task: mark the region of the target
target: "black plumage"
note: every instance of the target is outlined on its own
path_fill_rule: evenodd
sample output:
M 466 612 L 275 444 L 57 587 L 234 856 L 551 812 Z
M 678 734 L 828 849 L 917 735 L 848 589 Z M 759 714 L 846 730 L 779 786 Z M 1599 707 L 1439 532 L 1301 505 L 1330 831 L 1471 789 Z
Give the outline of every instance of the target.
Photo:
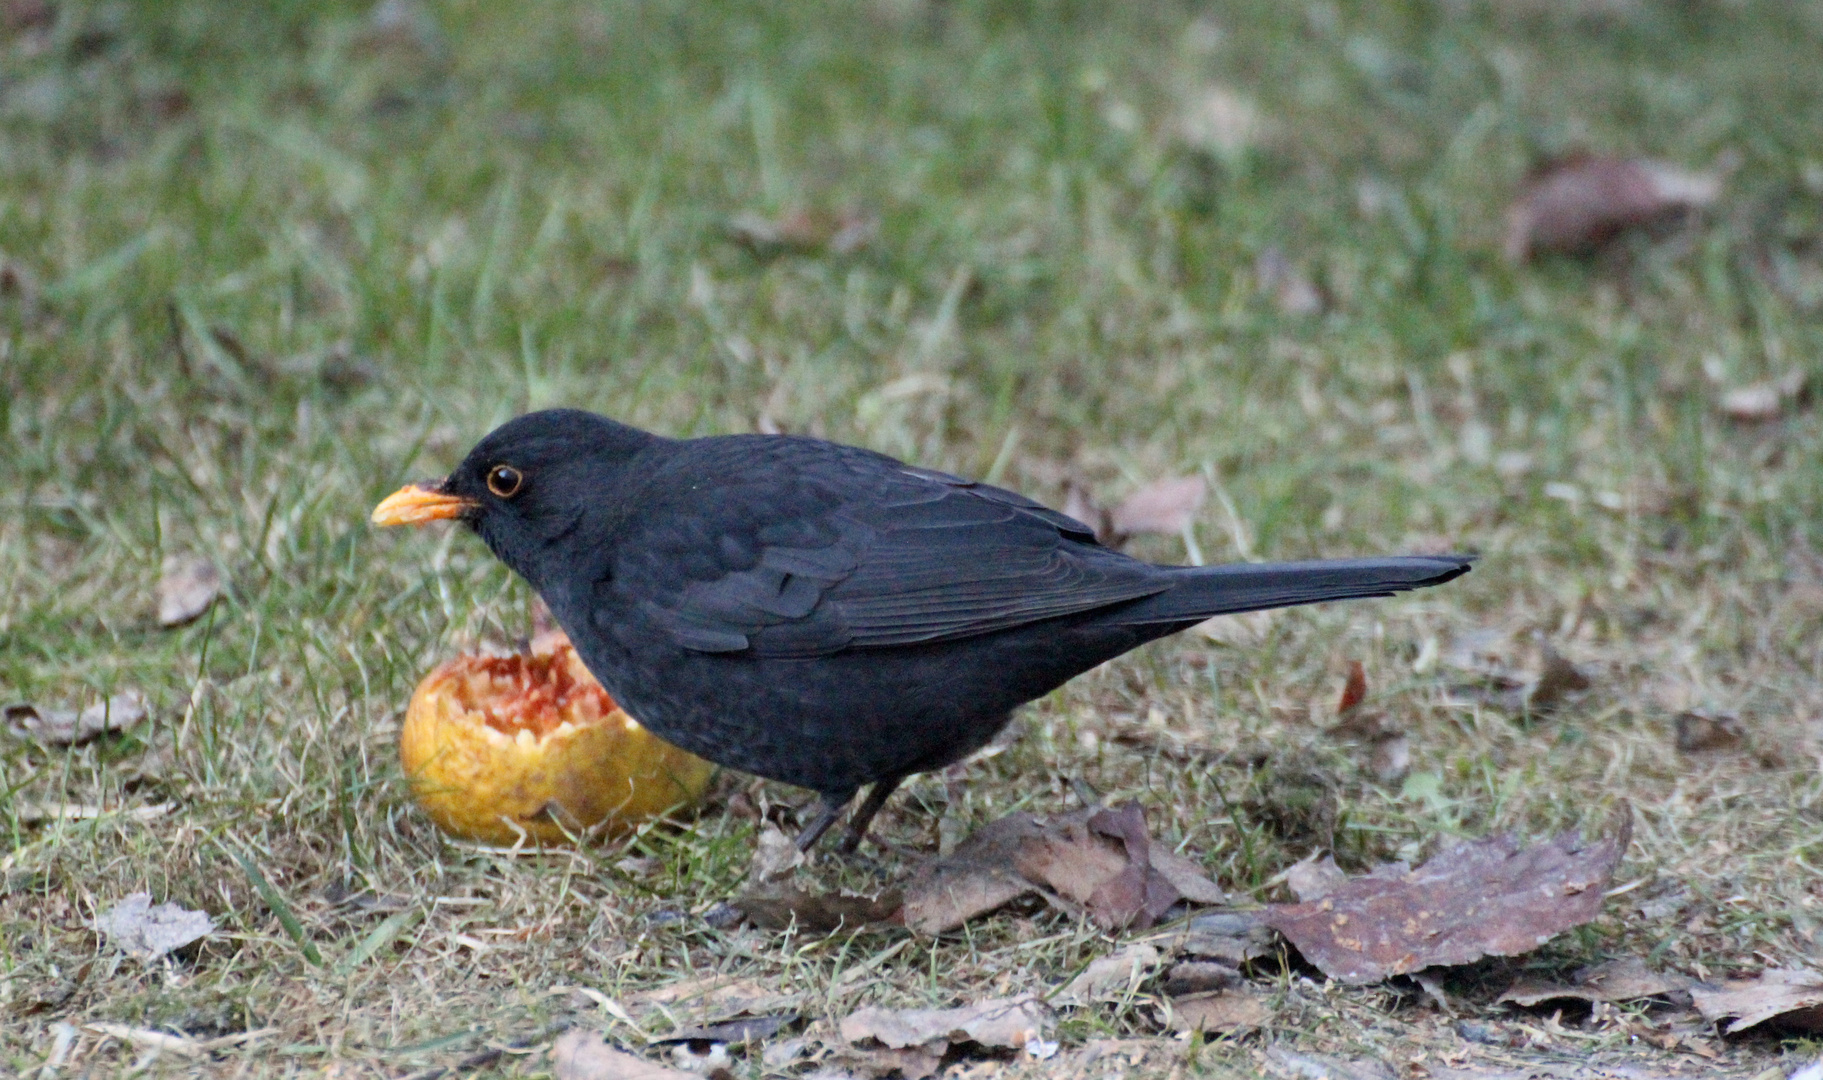
M 461 517 L 542 596 L 589 668 L 625 709 L 662 738 L 714 762 L 820 792 L 825 812 L 800 840 L 808 847 L 863 786 L 874 785 L 844 841 L 851 848 L 888 794 L 905 776 L 951 763 L 988 742 L 1015 709 L 1094 665 L 1214 615 L 1330 600 L 1379 596 L 1447 581 L 1469 570 L 1466 556 L 1418 556 L 1195 568 L 1151 565 L 1101 546 L 1086 525 L 1013 492 L 905 464 L 871 451 L 807 438 L 749 435 L 671 441 L 580 410 L 552 410 L 519 417 L 486 436 L 455 471 L 434 488 L 399 493 L 440 509 L 390 520 Z

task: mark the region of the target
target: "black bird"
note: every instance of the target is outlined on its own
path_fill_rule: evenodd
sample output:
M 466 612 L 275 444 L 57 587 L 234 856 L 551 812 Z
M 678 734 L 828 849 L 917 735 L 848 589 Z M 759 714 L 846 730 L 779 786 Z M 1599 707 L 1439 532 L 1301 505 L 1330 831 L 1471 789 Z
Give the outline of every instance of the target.
M 1150 565 L 1100 545 L 1086 525 L 1011 491 L 907 464 L 871 451 L 804 437 L 737 435 L 673 441 L 576 409 L 519 416 L 490 433 L 440 482 L 407 486 L 376 506 L 371 519 L 382 526 L 459 518 L 539 593 L 603 688 L 655 734 L 710 761 L 819 792 L 822 811 L 797 839 L 801 849 L 815 844 L 864 785 L 872 790 L 849 824 L 841 850 L 853 850 L 892 791 L 909 775 L 950 764 L 986 744 L 1020 706 L 1108 659 L 1218 614 L 1390 594 L 1449 581 L 1470 569 L 1469 556 L 1422 556 L 1190 567 Z

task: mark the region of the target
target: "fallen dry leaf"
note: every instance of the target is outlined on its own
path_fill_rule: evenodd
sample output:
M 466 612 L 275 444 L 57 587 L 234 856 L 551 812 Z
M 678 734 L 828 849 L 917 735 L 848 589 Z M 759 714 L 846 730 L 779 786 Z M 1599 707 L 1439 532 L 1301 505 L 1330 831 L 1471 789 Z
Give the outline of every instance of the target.
M 1163 874 L 1151 866 L 1149 837 L 1144 814 L 1137 802 L 1130 801 L 1117 808 L 1096 810 L 1080 825 L 1066 819 L 1061 829 L 1051 830 L 1036 843 L 1024 846 L 1015 857 L 1015 865 L 1028 880 L 1044 884 L 1083 906 L 1092 920 L 1105 929 L 1150 927 L 1180 896 Z M 1118 848 L 1105 843 L 1114 840 Z
M 637 994 L 625 1003 L 636 1017 L 660 1013 L 675 1019 L 687 1014 L 701 1023 L 714 1023 L 746 1015 L 763 1015 L 795 1010 L 802 1003 L 802 995 L 763 985 L 757 981 L 724 975 L 686 979 Z
M 793 840 L 775 825 L 767 823 L 757 839 L 750 862 L 748 878 L 751 887 L 758 887 L 783 877 L 805 863 L 806 857 Z
M 1176 998 L 1239 986 L 1243 980 L 1238 968 L 1219 961 L 1185 961 L 1174 964 L 1167 973 L 1161 988 L 1167 997 Z
M 1095 500 L 1087 488 L 1074 481 L 1068 481 L 1065 486 L 1065 495 L 1061 509 L 1063 513 L 1090 528 L 1099 542 L 1108 547 L 1118 547 L 1126 539 L 1115 530 L 1111 512 Z
M 1265 642 L 1276 619 L 1276 613 L 1271 610 L 1216 616 L 1196 625 L 1195 631 L 1212 642 L 1233 648 L 1246 649 L 1257 647 Z
M 974 916 L 992 911 L 1033 890 L 1033 885 L 1014 868 L 1014 859 L 1021 846 L 1045 834 L 1044 820 L 1033 814 L 1016 813 L 993 821 L 962 840 L 951 854 L 919 865 L 906 889 L 903 915 L 907 927 L 930 935 L 955 929 Z
M 553 1071 L 558 1080 L 695 1080 L 698 1075 L 655 1063 L 611 1046 L 600 1033 L 572 1029 L 558 1038 L 551 1052 Z
M 127 730 L 143 721 L 148 714 L 144 697 L 136 691 L 126 691 L 80 710 L 42 707 L 28 703 L 16 703 L 0 709 L 9 730 L 15 737 L 30 738 L 48 746 L 73 746 L 85 743 L 107 733 Z
M 1581 155 L 1552 164 L 1531 178 L 1508 212 L 1504 253 L 1515 264 L 1548 253 L 1577 254 L 1590 252 L 1628 228 L 1648 224 L 1673 214 L 1705 207 L 1717 201 L 1723 184 L 1719 175 L 1685 171 L 1659 162 Z
M 1807 373 L 1801 369 L 1795 369 L 1780 379 L 1765 381 L 1725 391 L 1720 398 L 1719 407 L 1728 418 L 1743 423 L 1764 423 L 1778 419 L 1785 414 L 1789 406 L 1803 401 L 1807 387 Z
M 1322 290 L 1275 246 L 1267 246 L 1257 256 L 1253 267 L 1258 289 L 1268 296 L 1281 314 L 1300 317 L 1321 314 L 1326 305 Z
M 892 1010 L 878 1007 L 865 1007 L 844 1018 L 838 1027 L 842 1038 L 851 1045 L 873 1041 L 889 1048 L 931 1048 L 936 1044 L 971 1042 L 985 1047 L 1022 1049 L 1035 1040 L 1043 1039 L 1053 1024 L 1052 1010 L 1036 997 L 1012 999 L 990 999 L 957 1008 Z
M 1261 1027 L 1271 1018 L 1272 1012 L 1264 999 L 1252 990 L 1242 987 L 1236 987 L 1171 1000 L 1172 1026 L 1180 1032 L 1229 1033 Z
M 1337 706 L 1337 715 L 1345 720 L 1359 709 L 1367 696 L 1367 686 L 1363 666 L 1359 660 L 1351 661 L 1343 690 Z
M 1716 715 L 1695 711 L 1687 711 L 1675 716 L 1675 747 L 1683 753 L 1696 753 L 1738 749 L 1745 740 L 1745 727 L 1738 718 L 1730 715 Z
M 1222 905 L 1228 902 L 1227 894 L 1206 875 L 1201 865 L 1168 849 L 1155 846 L 1149 850 L 1149 860 L 1153 869 L 1159 872 L 1178 893 L 1181 899 L 1201 905 Z
M 1105 929 L 1149 927 L 1180 898 L 1206 904 L 1226 901 L 1225 894 L 1191 861 L 1161 848 L 1155 856 L 1139 804 L 1131 802 L 1115 809 L 1094 807 L 1048 821 L 1031 814 L 1013 814 L 989 824 L 957 845 L 951 854 L 925 863 L 916 870 L 906 890 L 903 916 L 906 926 L 925 933 L 941 933 L 1031 892 L 1079 910 Z
M 1320 900 L 1268 907 L 1265 921 L 1292 941 L 1303 956 L 1326 974 L 1348 984 L 1362 984 L 1435 966 L 1465 964 L 1489 955 L 1517 955 L 1531 951 L 1559 933 L 1597 917 L 1612 874 L 1630 840 L 1631 814 L 1623 807 L 1611 823 L 1615 836 L 1589 844 L 1570 832 L 1525 849 L 1508 834 L 1456 845 L 1414 870 L 1395 863 L 1340 884 Z
M 187 623 L 201 616 L 222 593 L 223 580 L 219 570 L 212 561 L 198 557 L 170 557 L 165 560 L 160 580 L 157 585 L 157 618 L 161 626 L 172 627 Z
M 1111 521 L 1115 533 L 1129 535 L 1148 533 L 1179 536 L 1191 523 L 1207 499 L 1207 485 L 1201 475 L 1155 481 L 1137 490 L 1111 512 Z
M 1265 923 L 1264 910 L 1205 911 L 1193 916 L 1180 934 L 1163 939 L 1183 955 L 1215 959 L 1235 968 L 1274 953 L 1277 937 Z
M 114 945 L 135 958 L 149 962 L 201 939 L 216 929 L 208 914 L 170 903 L 153 905 L 149 893 L 131 893 L 95 920 L 94 927 Z
M 816 933 L 829 933 L 845 927 L 851 929 L 867 924 L 895 920 L 903 906 L 899 892 L 890 891 L 874 897 L 836 893 L 817 893 L 791 888 L 769 888 L 744 895 L 730 902 L 755 926 L 766 931 L 794 929 Z
M 1626 958 L 1578 970 L 1569 985 L 1528 977 L 1521 977 L 1498 998 L 1497 1002 L 1509 1002 L 1525 1007 L 1532 1007 L 1549 1001 L 1568 1000 L 1617 1003 L 1667 995 L 1692 988 L 1693 980 L 1680 974 L 1655 972 L 1637 958 Z
M 1136 944 L 1127 946 L 1112 954 L 1094 960 L 1062 989 L 1053 1000 L 1057 1003 L 1069 1005 L 1086 1005 L 1101 1001 L 1118 1000 L 1135 992 L 1140 984 L 1161 961 L 1162 957 L 1158 949 L 1150 945 Z
M 1440 658 L 1446 666 L 1478 675 L 1484 681 L 1480 684 L 1451 686 L 1447 698 L 1454 703 L 1487 705 L 1511 713 L 1548 713 L 1593 684 L 1588 675 L 1554 648 L 1541 633 L 1533 633 L 1530 662 L 1523 667 L 1515 661 L 1515 655 L 1523 650 L 1508 630 L 1493 628 L 1469 632 L 1453 642 Z
M 726 222 L 725 229 L 730 239 L 763 258 L 789 253 L 812 254 L 825 251 L 840 256 L 852 255 L 877 239 L 880 223 L 876 216 L 856 211 L 847 211 L 834 216 L 797 209 L 772 218 L 752 211 L 736 214 Z
M 1333 892 L 1348 880 L 1347 874 L 1335 863 L 1332 855 L 1325 853 L 1319 858 L 1315 853 L 1288 868 L 1283 874 L 1286 884 L 1301 903 L 1319 900 Z
M 654 1044 L 671 1044 L 689 1042 L 703 1042 L 733 1044 L 760 1041 L 771 1037 L 786 1025 L 798 1019 L 798 1013 L 791 1012 L 764 1016 L 742 1017 L 710 1025 L 681 1028 L 661 1038 L 653 1040 Z
M 1776 1027 L 1808 1033 L 1823 1032 L 1823 973 L 1800 969 L 1770 969 L 1753 978 L 1727 981 L 1718 987 L 1698 985 L 1690 989 L 1694 1004 L 1705 1019 L 1716 1023 L 1733 1018 L 1723 1029 L 1724 1034 L 1734 1034 L 1769 1021 L 1777 1021 Z

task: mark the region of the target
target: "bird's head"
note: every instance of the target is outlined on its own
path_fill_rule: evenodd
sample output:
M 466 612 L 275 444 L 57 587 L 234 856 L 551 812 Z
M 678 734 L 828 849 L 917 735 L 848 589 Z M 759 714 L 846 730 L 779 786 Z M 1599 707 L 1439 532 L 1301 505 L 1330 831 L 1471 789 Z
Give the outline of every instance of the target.
M 371 514 L 374 525 L 389 526 L 459 519 L 472 527 L 502 561 L 539 588 L 544 584 L 543 564 L 552 557 L 563 558 L 566 538 L 594 531 L 587 527 L 590 514 L 609 513 L 624 481 L 626 463 L 659 438 L 586 411 L 561 409 L 530 413 L 507 422 L 483 438 L 443 480 L 409 484 L 380 502 Z

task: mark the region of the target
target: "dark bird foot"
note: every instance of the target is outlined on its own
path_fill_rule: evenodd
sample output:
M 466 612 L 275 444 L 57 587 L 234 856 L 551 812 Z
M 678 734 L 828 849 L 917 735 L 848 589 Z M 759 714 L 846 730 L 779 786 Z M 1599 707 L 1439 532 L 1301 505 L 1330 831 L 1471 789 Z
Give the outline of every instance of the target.
M 866 837 L 871 822 L 905 778 L 901 776 L 875 782 L 870 788 L 867 797 L 853 814 L 836 849 L 838 855 L 853 855 Z M 800 833 L 795 842 L 800 851 L 809 851 L 837 821 L 853 797 L 853 791 L 845 793 L 824 793 L 819 796 L 820 807 L 816 816 Z

